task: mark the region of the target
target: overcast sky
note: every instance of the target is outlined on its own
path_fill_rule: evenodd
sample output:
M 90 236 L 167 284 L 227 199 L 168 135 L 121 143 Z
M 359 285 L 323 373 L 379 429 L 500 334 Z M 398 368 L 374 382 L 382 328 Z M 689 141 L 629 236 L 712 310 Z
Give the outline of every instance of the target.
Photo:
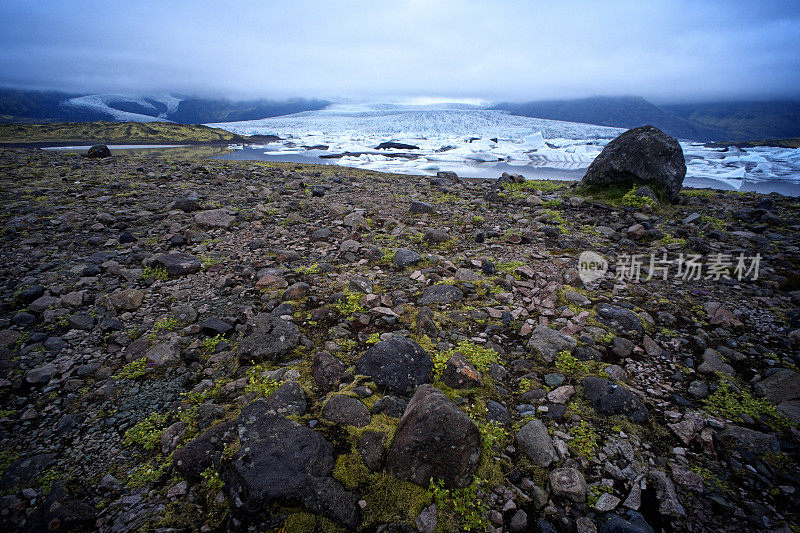
M 71 92 L 117 92 L 129 94 L 167 92 L 208 96 L 285 98 L 290 96 L 377 98 L 411 96 L 450 97 L 516 101 L 601 95 L 640 95 L 657 102 L 800 97 L 800 1 L 729 0 L 717 2 L 693 1 L 497 1 L 493 2 L 432 0 L 349 2 L 345 0 L 252 2 L 146 1 L 90 1 L 0 0 L 0 85 L 61 90 Z

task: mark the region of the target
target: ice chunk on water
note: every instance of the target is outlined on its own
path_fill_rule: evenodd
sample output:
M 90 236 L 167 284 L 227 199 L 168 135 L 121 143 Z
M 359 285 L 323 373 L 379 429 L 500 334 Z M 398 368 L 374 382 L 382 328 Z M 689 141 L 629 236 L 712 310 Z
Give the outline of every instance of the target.
M 535 149 L 541 148 L 545 146 L 545 142 L 544 137 L 541 131 L 534 133 L 535 134 L 524 136 L 522 144 L 528 148 Z

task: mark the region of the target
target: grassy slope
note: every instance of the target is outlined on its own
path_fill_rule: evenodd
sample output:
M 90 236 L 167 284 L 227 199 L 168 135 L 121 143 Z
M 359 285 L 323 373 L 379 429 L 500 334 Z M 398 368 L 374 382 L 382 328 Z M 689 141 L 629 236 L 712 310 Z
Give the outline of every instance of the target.
M 164 122 L 141 123 L 133 122 L 113 122 L 100 121 L 84 123 L 14 124 L 0 124 L 0 144 L 96 142 L 97 143 L 139 143 L 144 144 L 229 142 L 242 140 L 242 138 L 224 130 L 197 125 L 187 125 Z

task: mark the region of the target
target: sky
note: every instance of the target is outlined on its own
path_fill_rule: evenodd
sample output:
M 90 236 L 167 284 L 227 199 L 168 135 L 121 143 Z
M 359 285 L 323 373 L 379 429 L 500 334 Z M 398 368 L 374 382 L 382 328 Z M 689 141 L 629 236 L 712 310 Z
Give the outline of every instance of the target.
M 235 98 L 429 98 L 522 101 L 608 95 L 639 95 L 658 103 L 757 99 L 800 98 L 800 1 L 600 1 L 455 1 L 451 0 L 369 1 L 162 1 L 0 0 L 0 86 L 91 93 L 149 94 L 164 92 L 186 95 Z

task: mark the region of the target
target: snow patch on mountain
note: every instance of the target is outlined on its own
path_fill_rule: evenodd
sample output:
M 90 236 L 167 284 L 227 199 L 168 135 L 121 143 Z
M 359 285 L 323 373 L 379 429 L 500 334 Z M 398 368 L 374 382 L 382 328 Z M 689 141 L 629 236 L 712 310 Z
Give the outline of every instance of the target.
M 169 121 L 168 117 L 178 109 L 181 99 L 167 94 L 144 97 L 114 94 L 97 94 L 73 98 L 65 101 L 63 105 L 80 109 L 107 114 L 116 121 L 152 122 L 159 121 Z M 154 116 L 117 109 L 112 105 L 121 103 L 128 103 L 135 104 L 158 114 Z M 161 112 L 152 102 L 162 103 L 166 109 Z

